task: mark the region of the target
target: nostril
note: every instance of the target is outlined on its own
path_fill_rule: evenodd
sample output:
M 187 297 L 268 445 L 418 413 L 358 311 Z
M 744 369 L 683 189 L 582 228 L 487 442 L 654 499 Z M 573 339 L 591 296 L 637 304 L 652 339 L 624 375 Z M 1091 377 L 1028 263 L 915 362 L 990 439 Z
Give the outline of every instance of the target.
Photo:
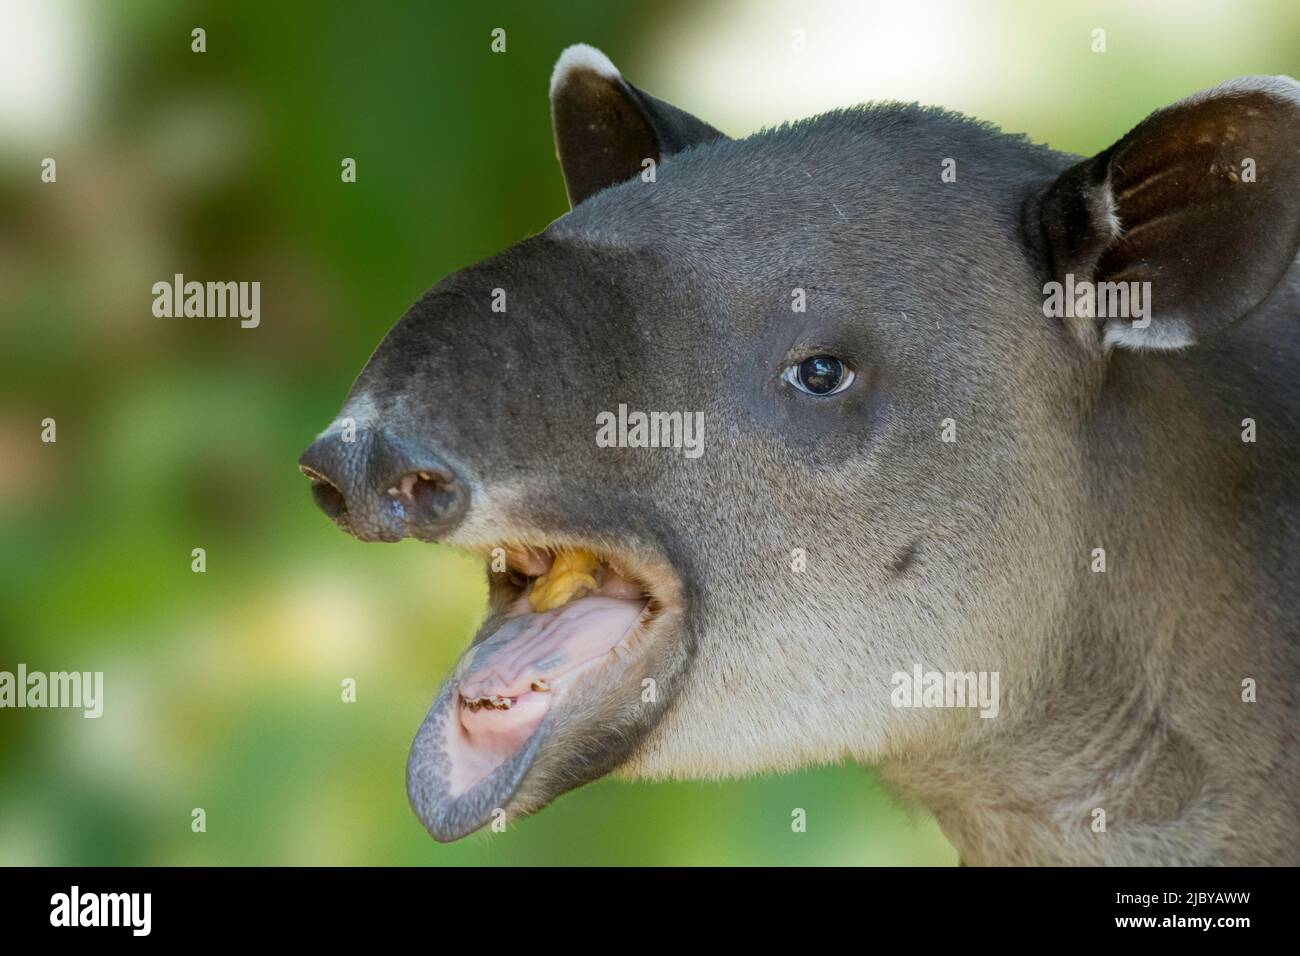
M 326 480 L 312 481 L 312 495 L 319 508 L 332 519 L 340 520 L 346 516 L 347 512 L 346 499 L 340 490 Z
M 459 500 L 459 491 L 452 476 L 436 471 L 409 472 L 388 488 L 388 494 L 398 499 L 411 515 L 429 518 L 437 518 L 451 512 Z
M 412 497 L 417 507 L 429 514 L 440 515 L 450 511 L 457 500 L 457 493 L 453 490 L 451 481 L 439 476 L 421 472 L 412 492 Z
M 311 480 L 311 492 L 314 500 L 319 508 L 329 517 L 337 521 L 345 517 L 348 511 L 345 497 L 341 490 L 321 474 L 306 466 L 300 466 L 300 471 Z

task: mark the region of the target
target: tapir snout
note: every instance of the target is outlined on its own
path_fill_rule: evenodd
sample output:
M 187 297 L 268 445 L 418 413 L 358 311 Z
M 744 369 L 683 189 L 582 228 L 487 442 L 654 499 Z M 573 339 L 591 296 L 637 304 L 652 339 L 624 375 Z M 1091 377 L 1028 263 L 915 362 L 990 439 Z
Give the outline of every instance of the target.
M 346 424 L 323 435 L 300 457 L 299 468 L 312 482 L 312 496 L 321 510 L 344 530 L 365 541 L 393 542 L 409 536 L 433 542 L 444 536 L 463 519 L 469 504 L 469 486 L 445 461 L 413 439 L 401 439 L 381 428 L 359 430 Z

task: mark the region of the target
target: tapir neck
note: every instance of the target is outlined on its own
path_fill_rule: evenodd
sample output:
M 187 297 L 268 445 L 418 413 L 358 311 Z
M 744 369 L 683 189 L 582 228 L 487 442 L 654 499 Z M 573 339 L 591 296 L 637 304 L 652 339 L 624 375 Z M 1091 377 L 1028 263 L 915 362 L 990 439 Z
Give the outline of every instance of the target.
M 950 742 L 902 765 L 881 766 L 886 779 L 931 809 L 967 864 L 1293 864 L 1300 859 L 1300 709 L 1295 702 L 1300 679 L 1300 567 L 1295 542 L 1300 535 L 1297 416 L 1292 387 L 1269 379 L 1280 364 L 1263 330 L 1253 353 L 1249 333 L 1232 348 L 1169 357 L 1113 356 L 1087 428 L 1090 476 L 1065 541 L 1082 549 L 1067 611 L 1056 615 L 1043 656 L 1022 686 L 1008 688 L 1001 720 L 982 722 L 976 742 L 955 733 Z M 1104 570 L 1091 558 L 1103 548 Z
M 1295 805 L 1297 723 L 1290 684 L 1265 649 L 1218 616 L 1192 628 L 1192 615 L 1154 613 L 1130 626 L 1150 636 L 1134 642 L 1116 630 L 1117 616 L 1104 615 L 1069 637 L 1084 652 L 1039 673 L 1034 684 L 1018 695 L 1007 695 L 998 725 L 973 746 L 969 740 L 881 770 L 887 780 L 932 811 L 964 862 L 971 865 L 1181 865 L 1294 863 L 1300 856 L 1300 808 Z M 1272 703 L 1243 701 L 1243 675 L 1262 675 L 1258 683 L 1280 695 Z

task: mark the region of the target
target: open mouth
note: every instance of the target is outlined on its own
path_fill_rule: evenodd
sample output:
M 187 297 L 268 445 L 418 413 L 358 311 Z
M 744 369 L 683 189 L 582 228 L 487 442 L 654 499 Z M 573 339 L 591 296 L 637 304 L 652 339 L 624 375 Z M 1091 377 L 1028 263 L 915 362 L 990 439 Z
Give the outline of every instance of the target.
M 552 546 L 511 544 L 489 549 L 491 615 L 445 685 L 417 736 L 408 765 L 408 787 L 413 805 L 430 833 L 439 840 L 455 839 L 480 827 L 513 797 L 538 754 L 549 727 L 558 721 L 587 724 L 595 712 L 604 720 L 633 721 L 639 687 L 636 673 L 666 622 L 680 611 L 680 584 L 668 564 L 633 554 L 568 544 Z
M 508 569 L 503 582 L 505 606 L 495 631 L 474 647 L 468 670 L 459 675 L 457 689 L 463 761 L 456 766 L 452 790 L 467 790 L 526 743 L 554 703 L 562 699 L 585 673 L 602 665 L 617 666 L 620 653 L 634 653 L 633 639 L 645 633 L 646 627 L 663 608 L 645 583 L 617 564 L 586 549 L 570 548 L 555 550 L 516 545 L 503 550 Z

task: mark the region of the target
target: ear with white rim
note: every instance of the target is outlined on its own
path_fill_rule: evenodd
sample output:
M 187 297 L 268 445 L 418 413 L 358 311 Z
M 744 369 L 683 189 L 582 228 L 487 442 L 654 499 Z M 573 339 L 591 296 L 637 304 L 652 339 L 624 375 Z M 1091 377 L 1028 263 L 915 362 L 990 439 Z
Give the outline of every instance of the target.
M 698 119 L 631 86 L 602 52 L 583 43 L 566 48 L 555 65 L 550 84 L 551 115 L 557 151 L 570 201 L 573 207 L 598 191 L 640 174 L 647 159 L 657 163 L 687 147 L 725 137 L 718 130 Z
M 1295 261 L 1300 244 L 1300 84 L 1288 77 L 1253 76 L 1233 80 L 1155 112 L 1110 148 L 1064 172 L 1041 197 L 1038 220 L 1057 289 L 1076 290 L 1082 305 L 1091 286 L 1093 311 L 1070 309 L 1078 334 L 1109 346 L 1145 349 L 1180 349 L 1235 323 L 1263 302 Z

